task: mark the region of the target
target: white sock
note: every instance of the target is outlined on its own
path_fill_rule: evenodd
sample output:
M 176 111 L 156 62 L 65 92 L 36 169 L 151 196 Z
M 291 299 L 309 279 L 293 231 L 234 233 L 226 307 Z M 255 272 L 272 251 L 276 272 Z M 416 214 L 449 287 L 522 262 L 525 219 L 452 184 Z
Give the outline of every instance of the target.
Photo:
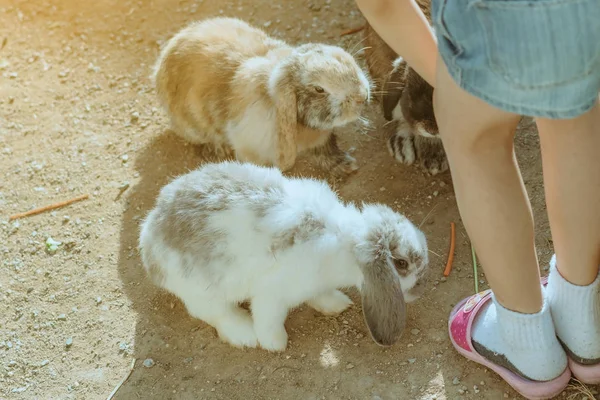
M 564 372 L 567 366 L 567 357 L 556 336 L 553 325 L 549 305 L 545 301 L 541 312 L 534 314 L 524 314 L 508 310 L 497 302 L 494 296 L 492 301 L 488 302 L 484 309 L 480 310 L 474 325 L 472 335 L 473 343 L 477 351 L 487 359 L 504 367 L 526 378 L 537 381 L 548 381 L 558 377 Z
M 550 264 L 551 269 L 546 292 L 548 302 L 549 302 L 556 332 L 563 344 L 567 347 L 567 351 L 574 361 L 583 364 L 595 364 L 600 363 L 600 273 L 593 283 L 587 286 L 577 286 L 564 279 L 556 267 L 556 259 L 554 255 Z

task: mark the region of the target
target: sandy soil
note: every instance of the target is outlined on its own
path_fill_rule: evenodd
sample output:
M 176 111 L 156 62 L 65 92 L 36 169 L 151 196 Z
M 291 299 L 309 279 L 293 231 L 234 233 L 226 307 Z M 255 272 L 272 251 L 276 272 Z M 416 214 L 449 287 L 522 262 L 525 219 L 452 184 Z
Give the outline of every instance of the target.
M 469 242 L 458 215 L 449 174 L 430 178 L 417 169 L 397 165 L 387 153 L 377 106 L 371 112 L 374 129 L 362 133 L 352 126 L 340 133 L 344 148 L 352 147 L 361 167 L 357 174 L 336 186 L 346 200 L 383 202 L 393 206 L 424 227 L 433 254 L 427 294 L 409 308 L 409 328 L 397 346 L 383 350 L 372 342 L 364 325 L 356 292 L 350 292 L 357 304 L 338 317 L 325 317 L 306 307 L 290 313 L 287 323 L 291 346 L 284 354 L 272 354 L 259 350 L 238 350 L 220 342 L 213 329 L 187 315 L 179 300 L 153 287 L 143 274 L 136 248 L 139 221 L 152 206 L 160 187 L 170 179 L 204 162 L 196 149 L 168 133 L 165 115 L 160 111 L 148 77 L 161 43 L 190 20 L 223 14 L 241 17 L 292 43 L 321 41 L 359 50 L 361 34 L 339 38 L 342 31 L 361 25 L 362 19 L 351 0 L 302 1 L 274 3 L 262 0 L 96 1 L 55 0 L 27 1 L 0 0 L 0 359 L 0 399 L 106 399 L 136 359 L 131 376 L 113 398 L 117 399 L 478 399 L 518 398 L 517 394 L 493 374 L 457 356 L 447 338 L 446 318 L 454 303 L 474 291 Z M 539 258 L 546 264 L 552 252 L 541 183 L 541 167 L 535 130 L 526 121 L 517 140 L 519 157 L 537 217 Z M 91 198 L 60 210 L 8 223 L 8 215 L 87 193 Z M 449 222 L 457 221 L 457 245 L 454 271 L 446 281 L 441 279 L 449 242 Z M 294 173 L 306 175 L 317 174 L 302 161 Z M 55 253 L 47 251 L 47 238 L 62 242 Z M 585 398 L 571 388 L 565 395 Z M 488 287 L 480 275 L 481 288 Z

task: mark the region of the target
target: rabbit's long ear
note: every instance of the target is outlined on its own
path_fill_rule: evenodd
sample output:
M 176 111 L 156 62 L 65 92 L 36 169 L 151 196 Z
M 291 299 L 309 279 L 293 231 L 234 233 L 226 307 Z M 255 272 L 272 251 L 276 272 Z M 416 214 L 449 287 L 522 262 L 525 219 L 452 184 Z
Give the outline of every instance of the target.
M 269 91 L 275 103 L 276 115 L 277 143 L 277 166 L 283 171 L 290 169 L 295 164 L 297 153 L 297 149 L 298 117 L 296 93 L 293 82 L 292 70 L 294 66 L 292 62 L 283 62 L 275 68 L 270 77 L 269 82 Z
M 398 274 L 389 261 L 387 255 L 381 254 L 371 263 L 362 266 L 364 280 L 361 290 L 363 314 L 367 325 L 374 341 L 381 346 L 389 346 L 395 343 L 403 333 L 406 325 L 406 306 Z
M 403 92 L 405 84 L 405 72 L 403 67 L 399 64 L 389 75 L 383 85 L 382 106 L 384 117 L 387 121 L 391 121 L 393 118 L 393 111 L 399 102 Z

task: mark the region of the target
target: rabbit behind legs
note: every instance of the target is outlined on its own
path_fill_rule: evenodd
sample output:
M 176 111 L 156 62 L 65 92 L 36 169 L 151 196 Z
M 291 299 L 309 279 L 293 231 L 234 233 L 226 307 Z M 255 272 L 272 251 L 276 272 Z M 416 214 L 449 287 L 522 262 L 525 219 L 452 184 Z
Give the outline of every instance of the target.
M 155 67 L 154 79 L 160 101 L 169 114 L 174 131 L 192 143 L 213 145 L 225 152 L 232 150 L 238 160 L 268 166 L 276 166 L 285 172 L 294 165 L 298 154 L 307 150 L 327 146 L 333 130 L 359 120 L 365 105 L 370 99 L 370 81 L 352 56 L 340 47 L 321 44 L 305 44 L 295 47 L 275 38 L 239 19 L 219 17 L 193 23 L 183 29 L 170 39 L 162 50 Z M 343 174 L 352 172 L 357 168 L 355 160 L 335 146 L 333 156 L 342 164 L 334 170 Z M 330 155 L 331 151 L 319 156 Z
M 438 135 L 438 129 L 434 114 L 432 98 L 434 89 L 400 58 L 394 51 L 375 31 L 367 22 L 364 33 L 366 62 L 375 87 L 376 98 L 380 101 L 384 117 L 388 122 L 384 128 L 385 132 L 393 126 L 397 129 L 388 135 L 387 145 L 391 155 L 398 161 L 409 166 L 416 162 L 425 170 L 434 176 L 449 169 L 443 145 Z M 431 0 L 416 0 L 427 19 L 431 21 Z
M 370 76 L 373 82 L 374 92 L 378 94 L 375 98 L 381 100 L 383 85 L 393 68 L 393 62 L 398 58 L 398 54 L 382 39 L 367 21 L 363 33 L 363 39 L 365 59 Z M 429 22 L 431 21 L 431 0 L 416 0 L 417 4 L 420 8 Z
M 448 170 L 448 164 L 443 144 L 439 136 L 439 131 L 433 108 L 433 89 L 414 69 L 410 68 L 402 58 L 398 57 L 393 64 L 393 69 L 388 78 L 384 83 L 384 92 L 382 102 L 383 113 L 386 120 L 397 127 L 396 131 L 388 138 L 388 148 L 392 156 L 399 162 L 409 165 L 416 161 L 426 171 L 434 175 Z
M 181 298 L 190 314 L 213 326 L 223 340 L 235 346 L 260 347 L 273 351 L 283 351 L 287 345 L 287 334 L 284 324 L 289 310 L 304 303 L 323 313 L 340 313 L 352 303 L 338 288 L 357 286 L 361 293 L 364 318 L 374 340 L 381 345 L 391 345 L 398 339 L 405 327 L 405 303 L 415 299 L 428 262 L 427 244 L 423 233 L 406 218 L 383 205 L 364 205 L 360 208 L 342 203 L 325 182 L 309 179 L 287 178 L 277 169 L 236 162 L 224 162 L 216 164 L 208 164 L 171 182 L 161 190 L 156 205 L 143 222 L 139 242 L 143 265 L 153 282 Z M 238 305 L 245 301 L 250 301 L 251 315 Z

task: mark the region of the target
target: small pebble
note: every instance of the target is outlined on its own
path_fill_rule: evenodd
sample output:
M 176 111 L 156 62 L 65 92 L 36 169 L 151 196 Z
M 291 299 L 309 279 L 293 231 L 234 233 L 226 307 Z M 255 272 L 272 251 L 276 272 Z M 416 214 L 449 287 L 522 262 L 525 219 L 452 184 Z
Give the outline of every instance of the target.
M 477 385 L 475 385 L 474 384 L 473 389 L 475 393 L 476 394 L 480 392 L 480 391 Z
M 509 397 L 508 393 L 504 393 L 503 397 L 505 398 L 509 398 Z
M 65 342 L 65 344 L 67 348 L 71 346 L 72 346 L 73 340 L 72 338 L 67 338 Z
M 58 315 L 57 319 L 60 320 L 64 321 L 65 319 L 66 321 L 66 316 L 65 314 L 61 314 L 59 315 Z
M 131 115 L 130 121 L 133 123 L 135 123 L 139 121 L 140 113 L 136 111 L 137 112 L 133 112 Z
M 416 358 L 410 358 L 412 359 L 408 359 L 408 361 L 410 364 L 414 364 L 416 362 Z
M 452 380 L 453 385 L 457 385 L 461 382 L 460 381 L 458 377 L 454 377 L 453 382 Z
M 102 299 L 101 297 L 97 297 L 96 300 L 96 304 L 100 304 L 102 303 Z
M 412 329 L 411 331 L 412 335 L 416 335 L 415 336 L 419 334 L 420 332 L 420 330 L 418 329 Z
M 53 237 L 48 237 L 45 243 L 47 252 L 51 254 L 55 253 L 58 249 L 62 242 L 57 241 L 52 238 Z
M 143 363 L 144 367 L 149 368 L 153 367 L 155 364 L 154 360 L 150 358 L 146 359 L 145 359 Z
M 463 394 L 465 394 L 465 390 L 461 388 L 459 390 L 458 388 L 458 393 L 462 395 Z
M 349 363 L 346 365 L 346 369 L 353 369 L 354 367 L 355 366 L 351 363 Z
M 447 280 L 447 278 L 445 277 L 443 277 L 441 278 L 440 279 L 441 282 L 446 282 Z

